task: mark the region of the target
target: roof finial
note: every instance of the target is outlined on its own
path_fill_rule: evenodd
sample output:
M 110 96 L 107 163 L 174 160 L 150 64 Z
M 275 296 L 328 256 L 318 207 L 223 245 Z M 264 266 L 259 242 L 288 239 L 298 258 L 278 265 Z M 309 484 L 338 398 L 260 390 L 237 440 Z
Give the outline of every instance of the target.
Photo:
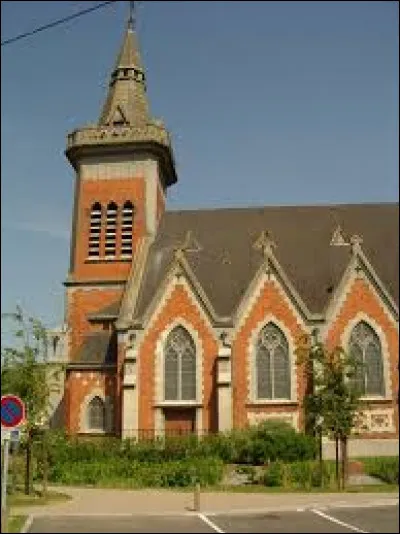
M 134 13 L 135 15 L 135 2 L 133 1 L 129 1 L 129 13 L 128 24 L 128 28 L 133 29 L 134 29 L 135 22 L 135 18 Z

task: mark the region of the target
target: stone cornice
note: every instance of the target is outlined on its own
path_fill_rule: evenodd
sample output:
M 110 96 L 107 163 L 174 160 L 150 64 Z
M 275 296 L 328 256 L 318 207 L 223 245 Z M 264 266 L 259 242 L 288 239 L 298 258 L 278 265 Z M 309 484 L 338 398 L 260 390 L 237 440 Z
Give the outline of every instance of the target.
M 77 129 L 67 135 L 67 142 L 66 155 L 72 165 L 76 168 L 76 162 L 80 155 L 84 155 L 92 153 L 99 149 L 103 152 L 125 151 L 132 152 L 132 149 L 145 148 L 153 151 L 158 152 L 161 160 L 167 168 L 167 181 L 166 186 L 171 185 L 177 181 L 174 159 L 170 135 L 164 126 L 161 121 L 156 120 L 141 126 L 119 126 L 89 127 Z

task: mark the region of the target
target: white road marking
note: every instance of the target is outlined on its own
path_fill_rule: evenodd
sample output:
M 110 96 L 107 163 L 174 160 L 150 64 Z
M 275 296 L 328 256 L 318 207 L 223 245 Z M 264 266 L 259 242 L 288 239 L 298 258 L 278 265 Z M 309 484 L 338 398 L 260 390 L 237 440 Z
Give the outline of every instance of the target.
M 362 533 L 367 533 L 367 531 L 365 531 L 354 526 L 339 520 L 321 511 L 316 509 L 312 509 L 311 511 L 316 514 L 330 521 L 345 527 L 351 530 Z
M 207 517 L 203 514 L 201 513 L 197 513 L 198 517 L 202 520 L 215 531 L 219 533 L 223 533 L 225 532 L 221 529 Z

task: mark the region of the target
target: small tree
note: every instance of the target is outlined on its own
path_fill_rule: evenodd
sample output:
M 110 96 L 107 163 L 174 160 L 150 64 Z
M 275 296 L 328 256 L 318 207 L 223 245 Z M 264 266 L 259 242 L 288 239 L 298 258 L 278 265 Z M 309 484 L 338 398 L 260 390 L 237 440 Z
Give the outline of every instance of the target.
M 48 364 L 48 338 L 46 329 L 40 321 L 32 317 L 26 317 L 20 306 L 16 306 L 16 313 L 3 314 L 3 318 L 11 319 L 16 326 L 15 334 L 15 345 L 11 347 L 6 347 L 2 349 L 1 357 L 2 361 L 1 370 L 1 394 L 16 394 L 24 401 L 26 409 L 26 459 L 25 490 L 26 494 L 32 493 L 32 444 L 35 431 L 47 421 L 50 407 L 50 394 L 58 389 L 56 373 L 50 376 Z
M 299 365 L 304 363 L 308 381 L 312 383 L 312 387 L 304 400 L 304 406 L 306 426 L 318 429 L 321 435 L 325 435 L 335 441 L 336 457 L 336 477 L 339 489 L 344 488 L 347 476 L 347 458 L 348 454 L 347 447 L 348 439 L 360 416 L 360 404 L 359 400 L 361 392 L 356 389 L 353 378 L 355 377 L 361 363 L 350 354 L 345 352 L 341 347 L 336 347 L 332 350 L 328 350 L 317 338 L 316 333 L 312 336 L 305 336 L 299 341 L 296 351 Z M 341 474 L 339 474 L 339 443 L 341 447 Z

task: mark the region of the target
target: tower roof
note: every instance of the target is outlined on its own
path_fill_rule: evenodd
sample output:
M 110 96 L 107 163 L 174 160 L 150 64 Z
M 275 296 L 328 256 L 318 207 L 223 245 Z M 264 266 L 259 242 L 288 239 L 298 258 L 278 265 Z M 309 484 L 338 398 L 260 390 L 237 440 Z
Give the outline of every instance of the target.
M 141 126 L 149 121 L 149 109 L 146 91 L 145 76 L 140 56 L 136 33 L 133 27 L 132 17 L 130 17 L 127 26 L 120 51 L 117 57 L 116 63 L 111 75 L 108 92 L 99 120 L 99 125 Z

